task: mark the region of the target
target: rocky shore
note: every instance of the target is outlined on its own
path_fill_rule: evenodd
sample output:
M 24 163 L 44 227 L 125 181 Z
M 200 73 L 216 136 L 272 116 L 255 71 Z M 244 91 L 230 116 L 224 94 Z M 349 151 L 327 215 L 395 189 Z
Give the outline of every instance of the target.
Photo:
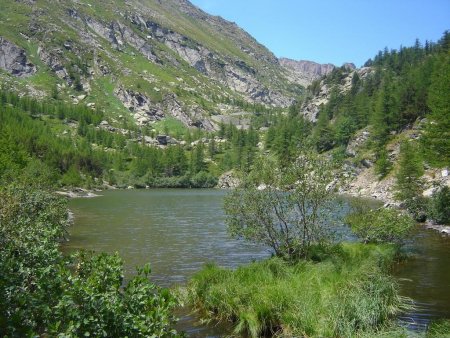
M 81 188 L 75 188 L 71 190 L 60 190 L 55 192 L 56 194 L 70 198 L 92 198 L 102 196 L 96 193 L 101 191 L 102 190 L 97 190 L 93 191 Z

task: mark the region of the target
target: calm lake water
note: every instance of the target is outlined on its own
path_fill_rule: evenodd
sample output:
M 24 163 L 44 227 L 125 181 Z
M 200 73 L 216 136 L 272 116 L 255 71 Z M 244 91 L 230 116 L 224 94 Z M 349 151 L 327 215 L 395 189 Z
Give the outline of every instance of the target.
M 103 196 L 91 199 L 72 199 L 69 205 L 75 216 L 75 224 L 70 229 L 70 241 L 64 246 L 67 250 L 83 248 L 90 250 L 110 252 L 119 252 L 124 261 L 126 276 L 131 276 L 135 271 L 135 267 L 151 262 L 153 281 L 162 286 L 171 286 L 184 283 L 207 262 L 213 262 L 224 267 L 233 267 L 270 256 L 266 248 L 230 239 L 224 223 L 223 200 L 226 192 L 221 190 L 207 189 L 156 189 L 154 190 L 122 190 L 101 192 Z M 403 316 L 401 320 L 409 323 L 412 328 L 425 328 L 431 318 L 450 318 L 450 240 L 430 230 L 419 230 L 407 249 L 414 254 L 413 258 L 396 266 L 394 273 L 399 279 L 403 294 L 416 300 L 417 309 Z M 179 328 L 186 331 L 189 335 L 199 337 L 221 336 L 229 328 L 200 325 L 193 316 L 181 312 Z
M 433 230 L 424 229 L 423 226 L 419 226 L 410 242 L 406 245 L 405 250 L 411 255 L 406 261 L 398 264 L 394 269 L 393 274 L 397 277 L 400 284 L 403 295 L 410 297 L 414 300 L 415 310 L 409 312 L 400 317 L 400 320 L 406 323 L 410 329 L 422 331 L 426 329 L 430 321 L 437 318 L 450 318 L 450 237 L 445 237 Z

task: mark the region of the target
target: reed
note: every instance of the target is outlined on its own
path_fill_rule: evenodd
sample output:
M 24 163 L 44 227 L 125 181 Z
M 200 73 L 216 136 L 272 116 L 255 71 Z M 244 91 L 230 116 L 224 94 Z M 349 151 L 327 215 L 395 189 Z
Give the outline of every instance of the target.
M 189 303 L 204 313 L 206 317 L 235 323 L 235 333 L 247 334 L 253 337 L 264 336 L 347 337 L 359 336 L 384 330 L 394 316 L 407 306 L 407 300 L 399 295 L 397 283 L 386 272 L 396 256 L 396 248 L 389 245 L 365 245 L 354 243 L 340 245 L 338 250 L 320 262 L 308 261 L 300 261 L 294 264 L 275 258 L 253 263 L 233 270 L 227 270 L 211 264 L 195 275 L 189 283 L 186 296 Z

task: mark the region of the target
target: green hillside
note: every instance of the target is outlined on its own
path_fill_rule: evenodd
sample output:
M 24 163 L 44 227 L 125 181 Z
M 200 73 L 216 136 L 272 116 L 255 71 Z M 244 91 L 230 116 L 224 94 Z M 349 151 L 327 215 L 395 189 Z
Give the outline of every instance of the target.
M 248 109 L 247 105 L 257 105 L 287 107 L 302 90 L 300 86 L 289 84 L 285 77 L 285 72 L 274 55 L 237 26 L 218 17 L 210 16 L 186 1 L 117 1 L 57 2 L 43 0 L 30 2 L 2 1 L 0 15 L 0 37 L 5 40 L 0 48 L 13 62 L 16 55 L 11 52 L 10 43 L 23 54 L 22 65 L 31 64 L 34 70 L 25 74 L 13 72 L 11 64 L 0 67 L 0 77 L 3 89 L 24 92 L 37 97 L 50 96 L 79 105 L 94 104 L 104 112 L 106 117 L 111 118 L 121 115 L 137 120 L 137 111 L 141 118 L 137 123 L 146 125 L 171 116 L 180 120 L 188 127 L 199 126 L 208 130 L 217 129 L 217 123 L 212 122 L 211 115 L 220 115 Z M 149 105 L 141 105 L 142 98 L 147 101 Z

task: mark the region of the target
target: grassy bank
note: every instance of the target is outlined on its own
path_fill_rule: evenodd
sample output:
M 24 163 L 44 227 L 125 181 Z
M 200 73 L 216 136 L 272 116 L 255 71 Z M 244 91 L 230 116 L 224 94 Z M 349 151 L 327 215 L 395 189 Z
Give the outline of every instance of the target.
M 320 262 L 306 261 L 290 264 L 275 258 L 241 267 L 234 271 L 220 268 L 214 265 L 208 265 L 190 281 L 187 291 L 187 300 L 206 317 L 235 322 L 235 333 L 247 333 L 254 337 L 263 335 L 268 336 L 347 337 L 373 335 L 386 328 L 397 313 L 407 306 L 407 300 L 399 296 L 396 281 L 386 273 L 396 256 L 395 246 L 380 245 L 344 244 L 338 247 L 331 255 Z

